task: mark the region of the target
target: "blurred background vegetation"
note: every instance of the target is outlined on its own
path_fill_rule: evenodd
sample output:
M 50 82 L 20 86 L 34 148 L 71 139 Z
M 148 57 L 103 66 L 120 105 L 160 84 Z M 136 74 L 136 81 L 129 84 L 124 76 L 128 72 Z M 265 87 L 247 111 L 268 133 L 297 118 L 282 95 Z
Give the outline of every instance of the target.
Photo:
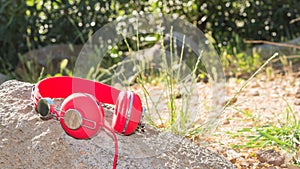
M 55 44 L 70 44 L 75 45 L 84 44 L 89 37 L 97 30 L 107 23 L 113 21 L 119 16 L 130 15 L 134 12 L 159 13 L 168 14 L 185 19 L 198 27 L 207 35 L 211 37 L 215 47 L 227 61 L 222 60 L 229 67 L 233 62 L 239 66 L 244 66 L 245 71 L 252 71 L 248 63 L 256 64 L 261 58 L 253 53 L 249 55 L 242 52 L 249 49 L 253 44 L 245 44 L 243 40 L 256 39 L 277 42 L 284 42 L 300 36 L 300 22 L 290 22 L 300 17 L 300 0 L 288 0 L 284 1 L 278 0 L 194 0 L 142 0 L 138 1 L 130 0 L 91 0 L 87 1 L 79 0 L 0 0 L 0 73 L 6 74 L 14 78 L 20 78 L 27 81 L 14 73 L 16 66 L 22 62 L 26 62 L 26 58 L 22 60 L 22 55 L 31 50 Z M 26 69 L 33 69 L 33 64 L 26 63 Z M 114 61 L 109 63 L 113 64 L 119 61 L 117 57 Z M 35 79 L 29 79 L 29 81 L 35 81 Z M 65 66 L 66 62 L 61 65 Z

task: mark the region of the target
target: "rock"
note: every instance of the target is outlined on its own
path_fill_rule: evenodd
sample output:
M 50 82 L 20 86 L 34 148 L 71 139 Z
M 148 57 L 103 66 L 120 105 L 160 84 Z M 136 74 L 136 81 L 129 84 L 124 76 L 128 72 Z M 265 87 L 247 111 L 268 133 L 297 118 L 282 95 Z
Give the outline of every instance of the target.
M 228 158 L 230 162 L 235 163 L 236 163 L 237 159 L 241 158 L 241 154 L 240 154 L 234 150 L 232 149 L 230 149 L 226 151 L 227 156 L 227 160 Z
M 8 79 L 6 75 L 5 77 L 5 75 L 0 73 L 0 84 L 1 84 L 7 80 Z
M 83 45 L 59 44 L 54 44 L 30 51 L 29 52 L 22 55 L 22 57 L 26 60 L 37 60 L 40 65 L 46 66 L 48 61 L 53 60 L 61 60 L 66 58 L 67 59 L 76 59 L 76 58 L 81 50 L 82 46 Z
M 261 44 L 263 45 L 258 45 L 253 48 L 254 49 L 249 50 L 249 54 L 250 53 L 253 51 L 254 51 L 260 55 L 263 59 L 266 59 L 272 55 L 276 52 L 279 52 L 279 54 L 289 56 L 287 55 L 292 55 L 296 54 L 295 49 L 290 47 L 284 47 L 278 46 L 267 44 Z M 287 43 L 285 44 L 300 45 L 300 37 L 298 37 L 294 39 L 284 43 Z
M 300 88 L 299 88 L 296 93 L 295 96 L 295 98 L 299 99 L 300 97 Z
M 112 168 L 114 149 L 114 141 L 109 133 L 102 129 L 97 136 L 87 140 L 77 140 L 67 135 L 63 130 L 58 121 L 54 120 L 41 120 L 34 110 L 30 97 L 32 84 L 11 80 L 0 85 L 0 115 L 1 119 L 0 132 L 0 168 Z M 144 131 L 139 131 L 129 136 L 125 136 L 117 135 L 119 146 L 118 168 L 204 168 L 202 169 L 211 168 L 219 169 L 230 168 L 235 168 L 233 165 L 215 153 L 205 148 L 194 145 L 188 140 L 178 136 L 165 132 L 161 132 L 146 125 Z M 112 113 L 110 110 L 106 110 L 106 120 L 109 121 Z
M 256 89 L 251 89 L 249 93 L 251 96 L 259 96 L 260 94 L 258 90 Z
M 295 166 L 291 164 L 289 164 L 287 168 L 290 169 L 300 169 L 300 167 Z
M 269 149 L 271 150 L 261 150 L 256 153 L 257 157 L 258 158 L 260 162 L 265 163 L 266 161 L 266 163 L 278 166 L 282 165 L 284 163 L 285 157 L 280 154 L 280 153 L 273 149 Z
M 300 106 L 300 99 L 297 99 L 294 101 L 294 105 L 299 106 Z
M 197 39 L 192 39 L 193 37 L 186 37 L 182 34 L 178 32 L 173 32 L 172 35 L 168 34 L 164 35 L 163 39 L 159 39 L 152 47 L 141 49 L 137 51 L 124 52 L 123 59 L 124 57 L 123 63 L 118 67 L 117 72 L 124 70 L 128 70 L 129 72 L 125 74 L 125 79 L 124 77 L 113 79 L 123 84 L 132 85 L 139 73 L 137 70 L 144 70 L 149 69 L 160 70 L 164 70 L 166 66 L 174 72 L 180 69 L 180 78 L 181 80 L 192 74 L 190 68 L 195 66 L 198 57 L 192 50 L 192 44 L 201 44 L 201 40 Z M 180 65 L 179 63 L 181 56 L 183 61 Z M 130 62 L 125 59 L 131 59 L 135 62 Z M 199 49 L 194 46 L 194 50 Z
M 268 167 L 268 169 L 280 169 L 280 167 L 278 166 L 272 166 Z
M 35 71 L 41 72 L 43 66 L 46 70 L 58 71 L 57 72 L 60 70 L 60 64 L 63 59 L 68 59 L 72 64 L 72 61 L 75 61 L 82 48 L 82 45 L 60 44 L 55 44 L 32 50 L 26 53 L 21 56 L 19 64 L 17 65 L 15 70 L 16 74 L 17 74 L 22 77 L 22 75 L 27 67 L 27 61 L 29 61 L 33 63 Z

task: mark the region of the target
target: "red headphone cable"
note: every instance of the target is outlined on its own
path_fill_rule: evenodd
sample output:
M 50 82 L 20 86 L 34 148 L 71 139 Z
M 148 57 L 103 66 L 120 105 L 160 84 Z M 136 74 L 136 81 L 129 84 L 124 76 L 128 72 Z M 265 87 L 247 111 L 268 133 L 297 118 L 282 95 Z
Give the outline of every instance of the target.
M 108 127 L 104 124 L 103 123 L 103 127 L 110 132 L 113 136 L 115 143 L 115 151 L 114 156 L 113 169 L 116 169 L 118 156 L 118 141 L 115 133 Z

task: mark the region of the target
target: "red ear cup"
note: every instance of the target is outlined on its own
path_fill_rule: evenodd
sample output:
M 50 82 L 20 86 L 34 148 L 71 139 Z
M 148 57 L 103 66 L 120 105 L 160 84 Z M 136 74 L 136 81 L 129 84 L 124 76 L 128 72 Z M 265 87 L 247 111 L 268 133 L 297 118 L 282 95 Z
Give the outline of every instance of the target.
M 120 92 L 119 96 L 116 102 L 116 106 L 114 115 L 113 116 L 112 126 L 115 131 L 121 134 L 128 135 L 132 134 L 134 132 L 138 125 L 142 117 L 142 105 L 141 100 L 138 95 L 133 93 L 134 92 Z
M 104 122 L 103 117 L 104 119 L 104 112 L 102 107 L 97 105 L 96 99 L 92 95 L 81 93 L 74 93 L 65 99 L 62 104 L 60 116 L 60 120 L 62 128 L 64 129 L 66 133 L 75 138 L 81 139 L 85 139 L 90 138 L 97 134 L 98 130 L 102 126 Z

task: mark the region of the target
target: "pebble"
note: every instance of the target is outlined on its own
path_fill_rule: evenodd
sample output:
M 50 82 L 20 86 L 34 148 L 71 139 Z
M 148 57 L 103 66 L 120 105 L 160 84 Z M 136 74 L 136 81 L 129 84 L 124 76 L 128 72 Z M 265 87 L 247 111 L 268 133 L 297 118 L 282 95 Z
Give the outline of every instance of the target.
M 258 90 L 251 90 L 250 93 L 252 96 L 259 96 L 260 94 Z
M 283 164 L 285 159 L 285 157 L 280 154 L 280 153 L 273 149 L 269 149 L 271 150 L 260 150 L 256 152 L 256 155 L 259 161 L 263 163 L 267 163 L 273 165 L 279 166 Z
M 299 88 L 295 95 L 295 98 L 300 98 L 300 90 Z
M 294 105 L 299 106 L 300 106 L 300 99 L 297 99 L 294 101 Z

